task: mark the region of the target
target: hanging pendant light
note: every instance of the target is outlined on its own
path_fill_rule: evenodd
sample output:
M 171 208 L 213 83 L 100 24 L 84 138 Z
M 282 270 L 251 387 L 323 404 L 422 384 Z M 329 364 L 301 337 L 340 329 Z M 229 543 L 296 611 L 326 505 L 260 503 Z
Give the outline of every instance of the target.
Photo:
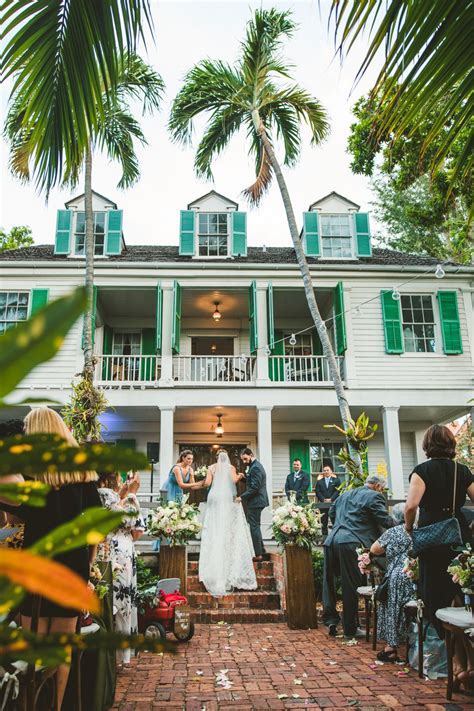
M 220 413 L 218 416 L 217 414 L 218 420 L 217 424 L 215 428 L 215 433 L 218 437 L 222 437 L 225 431 L 221 421 L 222 416 Z
M 215 322 L 219 322 L 221 320 L 222 316 L 222 315 L 218 308 L 220 302 L 214 302 L 215 308 L 216 306 L 214 313 L 213 311 L 212 318 L 213 318 Z

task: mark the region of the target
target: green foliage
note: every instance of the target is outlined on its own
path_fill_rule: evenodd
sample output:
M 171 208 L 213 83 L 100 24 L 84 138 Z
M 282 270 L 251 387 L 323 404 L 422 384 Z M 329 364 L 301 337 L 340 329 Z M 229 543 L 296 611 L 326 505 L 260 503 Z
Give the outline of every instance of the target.
M 458 0 L 454 2 L 408 2 L 402 0 L 332 0 L 332 13 L 335 18 L 336 34 L 340 36 L 340 50 L 346 47 L 350 50 L 356 39 L 368 30 L 370 38 L 366 55 L 356 75 L 360 78 L 375 61 L 382 64 L 373 92 L 374 104 L 372 113 L 370 138 L 375 141 L 383 134 L 392 136 L 392 144 L 396 147 L 403 136 L 417 133 L 417 121 L 431 115 L 432 121 L 419 146 L 418 157 L 427 163 L 432 176 L 442 169 L 455 144 L 459 143 L 448 179 L 450 187 L 454 186 L 457 179 L 471 174 L 473 162 L 472 101 L 472 54 L 471 50 L 472 0 Z
M 358 463 L 354 461 L 347 447 L 342 447 L 338 455 L 338 459 L 342 462 L 347 474 L 347 478 L 342 484 L 339 489 L 339 493 L 363 486 L 368 475 L 367 456 L 367 444 L 375 435 L 378 428 L 378 424 L 370 425 L 370 419 L 363 411 L 356 420 L 351 420 L 349 426 L 345 429 L 337 425 L 323 425 L 328 429 L 335 429 L 341 433 L 352 448 L 359 454 L 362 465 L 362 470 L 359 468 Z
M 13 483 L 0 483 L 0 497 L 8 498 L 11 503 L 19 505 L 24 504 L 35 507 L 44 507 L 46 503 L 46 497 L 51 487 L 40 481 L 33 481 L 29 480 L 24 482 L 12 484 Z
M 88 376 L 83 376 L 78 382 L 72 384 L 72 394 L 70 402 L 65 405 L 61 412 L 62 417 L 67 425 L 71 430 L 74 436 L 79 443 L 84 443 L 88 441 L 98 441 L 102 440 L 102 435 L 103 425 L 100 420 L 100 415 L 107 411 L 108 403 L 103 391 L 95 387 L 93 382 Z
M 159 577 L 150 567 L 148 567 L 141 556 L 137 556 L 137 591 L 139 610 L 143 613 L 145 606 L 152 605 L 156 594 L 156 590 Z
M 468 416 L 458 433 L 456 438 L 457 440 L 457 445 L 456 449 L 457 461 L 467 466 L 472 470 L 474 470 L 474 433 L 472 417 Z
M 0 476 L 20 472 L 27 476 L 40 476 L 46 473 L 50 474 L 68 472 L 131 470 L 147 469 L 148 463 L 145 455 L 126 447 L 117 447 L 100 443 L 82 446 L 78 448 L 68 446 L 65 440 L 56 435 L 37 435 L 17 435 L 0 441 Z
M 20 323 L 14 328 L 9 329 L 2 337 L 0 352 L 0 371 L 2 375 L 0 382 L 0 399 L 6 395 L 18 385 L 34 367 L 52 358 L 59 350 L 66 334 L 84 310 L 86 303 L 85 289 L 78 288 L 69 295 L 52 302 L 38 312 L 30 319 Z
M 31 228 L 27 226 L 13 226 L 9 233 L 0 228 L 0 253 L 9 250 L 27 247 L 33 244 L 33 240 Z

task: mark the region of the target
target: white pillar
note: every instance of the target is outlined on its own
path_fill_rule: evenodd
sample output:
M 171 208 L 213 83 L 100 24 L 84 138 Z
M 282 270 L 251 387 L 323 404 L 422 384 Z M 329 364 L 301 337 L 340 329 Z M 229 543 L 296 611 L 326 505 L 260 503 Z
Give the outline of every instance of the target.
M 256 370 L 257 378 L 257 384 L 266 383 L 269 381 L 269 370 L 268 357 L 265 353 L 265 348 L 268 344 L 267 317 L 267 293 L 268 283 L 257 283 L 257 310 L 256 308 L 258 344 Z
M 174 463 L 174 416 L 175 406 L 164 406 L 160 408 L 160 488 L 166 479 L 170 470 Z
M 265 470 L 266 474 L 266 478 L 267 492 L 270 504 L 269 508 L 265 509 L 262 514 L 262 534 L 265 539 L 271 539 L 272 501 L 273 487 L 272 464 L 272 406 L 257 407 L 258 452 L 258 458 Z
M 383 418 L 383 426 L 385 450 L 387 461 L 389 476 L 389 486 L 395 499 L 403 499 L 405 495 L 402 461 L 400 433 L 398 416 L 399 406 L 382 406 L 381 410 Z
M 171 343 L 172 338 L 173 298 L 173 282 L 164 282 L 162 285 L 163 303 L 162 320 L 162 338 L 161 361 L 161 375 L 159 383 L 160 387 L 169 387 L 173 385 L 173 359 Z
M 425 432 L 424 428 L 423 430 L 417 430 L 414 432 L 415 444 L 415 450 L 416 462 L 417 464 L 426 461 L 426 455 L 423 449 L 422 444 Z

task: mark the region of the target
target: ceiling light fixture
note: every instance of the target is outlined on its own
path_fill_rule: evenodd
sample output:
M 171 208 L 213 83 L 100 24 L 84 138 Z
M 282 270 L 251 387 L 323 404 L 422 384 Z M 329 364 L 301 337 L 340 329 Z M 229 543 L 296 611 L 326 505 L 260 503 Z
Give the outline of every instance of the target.
M 217 414 L 218 420 L 217 424 L 215 428 L 215 433 L 219 438 L 223 435 L 225 431 L 221 421 L 222 415 L 223 414 Z
M 214 313 L 213 311 L 212 318 L 217 322 L 219 322 L 222 317 L 222 315 L 218 307 L 220 303 L 221 302 L 214 302 L 215 308 L 216 306 Z

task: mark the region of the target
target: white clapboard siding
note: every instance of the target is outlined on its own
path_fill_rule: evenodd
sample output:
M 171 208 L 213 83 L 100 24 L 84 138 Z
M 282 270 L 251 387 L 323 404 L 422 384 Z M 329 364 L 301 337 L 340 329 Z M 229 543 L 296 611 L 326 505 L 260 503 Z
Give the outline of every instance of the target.
M 405 490 L 407 492 L 409 483 L 408 478 L 417 462 L 416 461 L 415 443 L 414 438 L 414 433 L 410 432 L 402 432 L 401 436 L 402 461 Z
M 290 471 L 289 456 L 289 439 L 288 435 L 278 434 L 274 434 L 273 437 L 272 455 L 273 467 L 273 491 L 280 491 L 284 490 L 286 478 Z

